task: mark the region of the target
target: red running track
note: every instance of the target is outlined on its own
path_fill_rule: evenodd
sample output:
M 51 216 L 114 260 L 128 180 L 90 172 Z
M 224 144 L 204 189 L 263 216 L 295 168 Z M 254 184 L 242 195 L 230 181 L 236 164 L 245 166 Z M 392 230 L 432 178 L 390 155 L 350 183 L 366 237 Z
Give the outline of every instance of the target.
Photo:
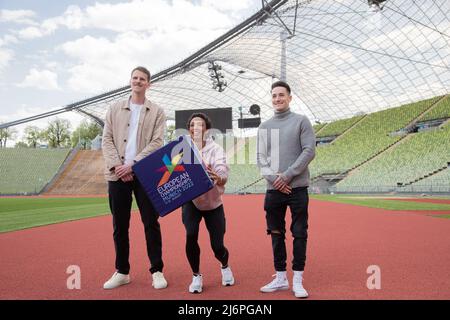
M 221 287 L 219 264 L 215 259 L 209 246 L 206 229 L 202 223 L 200 239 L 202 251 L 201 258 L 201 267 L 204 278 L 204 290 L 202 294 L 194 295 L 187 292 L 191 274 L 184 252 L 184 233 L 179 210 L 161 219 L 165 267 L 164 272 L 170 286 L 163 290 L 154 290 L 151 286 L 142 227 L 138 214 L 133 214 L 130 232 L 131 242 L 130 258 L 132 283 L 114 290 L 102 290 L 102 284 L 113 273 L 114 255 L 112 236 L 111 216 L 104 216 L 0 234 L 0 299 L 147 299 L 184 300 L 229 299 L 282 300 L 295 299 L 291 291 L 260 294 L 259 288 L 271 279 L 273 272 L 270 238 L 266 235 L 262 195 L 249 195 L 245 196 L 225 196 L 227 223 L 226 243 L 230 252 L 230 264 L 236 276 L 236 285 L 232 287 Z M 304 283 L 310 294 L 310 299 L 450 299 L 450 219 L 442 219 L 408 212 L 390 211 L 312 200 L 310 207 L 308 252 Z M 68 290 L 65 284 L 69 275 L 66 271 L 69 265 L 78 265 L 81 269 L 81 290 Z M 368 276 L 367 267 L 375 264 L 381 268 L 381 290 L 369 290 L 366 285 Z M 288 234 L 288 260 L 291 261 L 292 235 Z M 292 273 L 288 268 L 288 274 L 291 281 Z

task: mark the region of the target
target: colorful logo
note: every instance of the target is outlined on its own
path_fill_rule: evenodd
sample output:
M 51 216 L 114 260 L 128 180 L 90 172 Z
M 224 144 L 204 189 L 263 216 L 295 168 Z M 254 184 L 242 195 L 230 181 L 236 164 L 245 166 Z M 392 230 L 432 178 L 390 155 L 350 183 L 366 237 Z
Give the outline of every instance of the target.
M 185 171 L 185 169 L 183 165 L 179 165 L 178 163 L 180 162 L 183 153 L 181 153 L 177 155 L 171 160 L 167 154 L 162 159 L 165 165 L 157 170 L 159 172 L 164 172 L 164 174 L 159 183 L 158 186 L 159 187 L 164 184 L 168 182 L 170 177 L 174 171 L 178 172 Z

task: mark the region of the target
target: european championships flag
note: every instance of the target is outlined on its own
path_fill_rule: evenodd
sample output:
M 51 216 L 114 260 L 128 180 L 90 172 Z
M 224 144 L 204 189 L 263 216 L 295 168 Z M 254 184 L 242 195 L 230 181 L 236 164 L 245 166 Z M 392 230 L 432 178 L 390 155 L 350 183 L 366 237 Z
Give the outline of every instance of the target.
M 153 205 L 161 217 L 164 216 L 178 208 L 187 202 L 205 193 L 213 188 L 213 183 L 206 171 L 206 169 L 201 159 L 199 151 L 189 136 L 185 135 L 153 152 L 145 158 L 133 165 L 133 171 L 142 185 Z

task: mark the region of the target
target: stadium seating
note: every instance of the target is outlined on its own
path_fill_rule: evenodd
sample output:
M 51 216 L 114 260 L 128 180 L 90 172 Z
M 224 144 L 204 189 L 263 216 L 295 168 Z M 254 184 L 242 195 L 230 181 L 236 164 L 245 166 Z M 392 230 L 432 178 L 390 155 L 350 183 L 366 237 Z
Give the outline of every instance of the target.
M 94 194 L 107 194 L 107 184 L 104 177 L 104 162 L 101 150 L 79 150 L 75 156 L 58 178 L 45 194 L 50 195 L 73 194 L 87 195 Z
M 236 149 L 228 152 L 228 163 L 230 167 L 230 171 L 228 180 L 225 191 L 227 193 L 233 193 L 240 192 L 241 189 L 245 189 L 245 192 L 255 192 L 257 193 L 265 191 L 265 180 L 261 180 L 258 168 L 256 164 L 256 156 L 257 146 L 256 137 L 248 137 L 236 139 Z
M 354 117 L 336 121 L 330 123 L 321 130 L 317 135 L 318 138 L 330 136 L 337 136 L 341 134 L 347 130 L 353 125 L 363 118 L 364 117 L 363 115 L 359 115 Z
M 403 187 L 400 191 L 404 192 L 425 193 L 423 192 L 442 193 L 450 193 L 450 168 L 446 168 L 432 175 L 410 185 Z
M 327 125 L 327 123 L 323 123 L 319 124 L 313 125 L 313 128 L 316 134 L 317 135 L 321 129 Z
M 318 124 L 314 126 L 318 137 L 338 136 L 332 143 L 319 145 L 316 150 L 316 157 L 310 165 L 313 191 L 316 178 L 337 177 L 343 179 L 330 190 L 338 192 L 450 192 L 450 170 L 445 168 L 450 160 L 450 125 L 448 121 L 437 128 L 412 133 L 404 130 L 417 122 L 445 118 L 450 115 L 450 96 L 429 99 L 365 115 L 360 115 L 325 124 Z M 69 153 L 67 149 L 8 149 L 0 149 L 0 194 L 28 194 L 39 193 L 56 174 Z M 78 151 L 46 189 L 46 194 L 103 194 L 107 193 L 103 173 L 104 164 L 101 151 L 84 151 Z M 224 146 L 230 168 L 230 173 L 226 189 L 226 193 L 246 192 L 259 193 L 265 191 L 266 181 L 261 178 L 256 162 L 256 136 L 237 138 L 229 137 Z
M 257 193 L 264 192 L 266 184 L 265 180 L 261 178 L 258 167 L 254 164 L 230 164 L 230 172 L 226 188 L 226 193 L 234 193 L 239 192 L 242 188 L 247 192 Z
M 376 186 L 382 191 L 392 191 L 397 189 L 397 185 L 401 186 L 412 182 L 446 166 L 450 158 L 450 126 L 411 134 L 393 148 L 383 153 L 378 157 L 360 167 L 352 172 L 342 181 L 336 185 L 336 191 L 354 192 L 367 189 L 371 190 Z
M 0 194 L 35 194 L 40 192 L 56 173 L 68 155 L 70 150 L 68 149 L 42 149 L 20 148 L 0 148 Z
M 450 95 L 448 96 L 447 96 L 442 100 L 434 107 L 422 117 L 421 116 L 420 121 L 427 121 L 437 119 L 441 119 L 450 118 Z
M 310 168 L 313 178 L 326 174 L 336 175 L 354 169 L 347 178 L 337 185 L 334 190 L 352 192 L 389 192 L 396 188 L 397 182 L 406 183 L 432 172 L 446 164 L 449 158 L 446 150 L 450 150 L 450 140 L 447 127 L 433 131 L 426 131 L 415 134 L 395 133 L 415 121 L 420 121 L 422 115 L 428 110 L 433 110 L 441 107 L 443 100 L 439 101 L 440 97 L 429 99 L 378 112 L 365 116 L 361 115 L 323 125 L 314 126 L 319 137 L 342 135 L 335 142 L 317 147 L 316 159 L 311 163 Z M 232 165 L 227 192 L 235 192 L 243 188 L 249 192 L 265 192 L 265 180 L 261 178 L 256 166 L 251 162 L 245 165 L 239 164 Z M 251 137 L 246 144 L 240 151 L 239 158 L 244 159 L 243 152 L 254 149 L 249 145 L 255 141 Z M 428 152 L 426 156 L 421 155 Z M 425 162 L 424 166 L 421 161 Z
M 402 138 L 402 136 L 392 134 L 405 127 L 422 114 L 440 98 L 434 98 L 398 107 L 389 109 L 370 114 L 365 117 L 347 132 L 336 139 L 332 143 L 318 147 L 316 157 L 311 164 L 310 168 L 312 178 L 325 174 L 337 174 L 344 173 L 362 164 L 391 146 Z

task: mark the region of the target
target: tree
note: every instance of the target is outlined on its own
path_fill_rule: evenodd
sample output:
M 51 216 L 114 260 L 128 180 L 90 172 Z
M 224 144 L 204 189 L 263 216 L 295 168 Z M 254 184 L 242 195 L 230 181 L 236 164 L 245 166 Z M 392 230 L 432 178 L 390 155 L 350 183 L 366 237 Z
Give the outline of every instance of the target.
M 174 124 L 170 124 L 167 128 L 166 133 L 168 142 L 169 141 L 171 141 L 174 137 L 175 130 L 175 126 Z
M 78 144 L 83 149 L 87 149 L 90 145 L 92 140 L 98 135 L 102 135 L 102 129 L 100 125 L 93 121 L 89 121 L 85 119 L 80 124 L 72 134 L 72 138 L 71 139 L 72 143 L 72 147 L 76 147 Z
M 43 135 L 44 139 L 47 141 L 50 148 L 55 148 L 66 147 L 70 145 L 70 122 L 66 119 L 61 119 L 57 118 L 54 120 L 50 121 L 48 126 Z
M 7 148 L 6 147 L 6 146 L 8 139 L 14 140 L 17 134 L 17 130 L 16 129 L 11 127 L 6 127 L 8 128 L 4 128 L 0 129 L 0 148 L 3 147 Z
M 22 141 L 20 141 L 16 143 L 14 147 L 17 148 L 28 148 L 29 146 L 28 144 Z
M 24 129 L 25 139 L 29 146 L 33 148 L 37 148 L 38 145 L 40 140 L 42 140 L 43 136 L 43 130 L 35 126 L 28 126 Z

